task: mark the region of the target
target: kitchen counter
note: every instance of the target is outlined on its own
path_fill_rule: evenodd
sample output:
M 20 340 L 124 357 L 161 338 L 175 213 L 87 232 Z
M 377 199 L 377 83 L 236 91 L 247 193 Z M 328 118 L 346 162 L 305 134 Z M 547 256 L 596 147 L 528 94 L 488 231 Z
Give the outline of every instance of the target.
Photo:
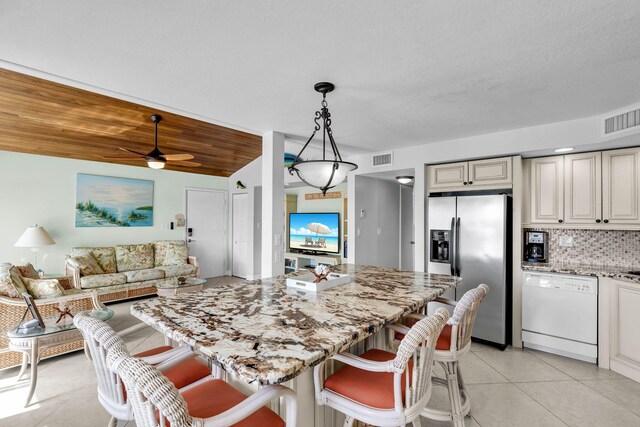
M 175 341 L 188 344 L 245 383 L 266 385 L 288 381 L 307 369 L 379 331 L 388 323 L 396 321 L 403 315 L 417 310 L 447 290 L 456 286 L 460 278 L 367 266 L 343 264 L 330 268 L 335 272 L 351 275 L 352 282 L 316 294 L 286 287 L 286 276 L 219 286 L 199 292 L 180 295 L 174 298 L 159 298 L 136 303 L 131 308 L 131 313 Z
M 636 275 L 628 274 L 628 271 L 635 270 L 640 270 L 640 267 L 635 268 L 625 267 L 599 266 L 580 264 L 561 264 L 523 263 L 521 268 L 525 271 L 533 271 L 586 276 L 606 277 L 640 284 L 640 275 Z

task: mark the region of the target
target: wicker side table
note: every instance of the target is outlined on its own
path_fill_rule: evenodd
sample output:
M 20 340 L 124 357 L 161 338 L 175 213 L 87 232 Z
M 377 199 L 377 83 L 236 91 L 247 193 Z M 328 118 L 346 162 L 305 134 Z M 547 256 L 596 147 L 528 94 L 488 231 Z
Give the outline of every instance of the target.
M 30 363 L 30 385 L 25 407 L 29 405 L 35 391 L 37 383 L 37 367 L 39 360 L 39 349 L 55 346 L 75 341 L 81 336 L 80 331 L 76 328 L 71 319 L 66 318 L 59 324 L 56 323 L 56 318 L 47 318 L 45 321 L 45 328 L 38 327 L 24 331 L 15 327 L 5 333 L 9 341 L 9 349 L 15 351 L 22 353 L 22 365 L 16 381 L 20 380 L 26 372 L 27 366 Z M 107 320 L 114 316 L 114 311 L 105 308 L 97 310 L 88 311 L 84 313 L 101 320 Z

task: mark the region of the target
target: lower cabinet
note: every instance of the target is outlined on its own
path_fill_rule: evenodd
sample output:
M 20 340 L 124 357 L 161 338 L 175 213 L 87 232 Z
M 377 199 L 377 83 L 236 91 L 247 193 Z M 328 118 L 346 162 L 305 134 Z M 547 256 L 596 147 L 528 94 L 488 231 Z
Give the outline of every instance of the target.
M 621 374 L 640 382 L 640 283 L 632 283 L 606 278 L 600 280 L 600 331 L 599 344 L 600 348 L 599 355 L 601 367 L 606 367 Z

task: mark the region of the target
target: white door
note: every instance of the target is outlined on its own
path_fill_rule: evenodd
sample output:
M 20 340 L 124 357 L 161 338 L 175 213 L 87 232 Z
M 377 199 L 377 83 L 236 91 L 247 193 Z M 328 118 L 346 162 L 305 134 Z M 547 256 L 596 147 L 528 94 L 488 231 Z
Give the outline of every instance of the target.
M 246 278 L 248 273 L 248 265 L 250 258 L 248 251 L 249 229 L 253 225 L 249 223 L 249 196 L 245 193 L 240 194 L 233 194 L 232 199 L 232 237 L 233 241 L 232 250 L 232 275 L 238 277 Z
M 564 219 L 566 223 L 591 224 L 601 223 L 602 216 L 601 189 L 601 152 L 591 152 L 564 156 L 564 175 L 565 181 L 564 194 L 565 198 L 564 207 Z
M 200 275 L 204 278 L 216 277 L 224 275 L 224 265 L 226 241 L 225 211 L 226 207 L 226 193 L 222 191 L 212 190 L 186 189 L 186 220 L 187 242 L 190 254 L 197 257 L 200 268 Z
M 400 233 L 401 243 L 400 254 L 401 252 L 400 267 L 401 269 L 413 271 L 414 269 L 414 249 L 415 245 L 414 236 L 413 187 L 401 185 L 400 187 L 401 207 L 401 229 Z

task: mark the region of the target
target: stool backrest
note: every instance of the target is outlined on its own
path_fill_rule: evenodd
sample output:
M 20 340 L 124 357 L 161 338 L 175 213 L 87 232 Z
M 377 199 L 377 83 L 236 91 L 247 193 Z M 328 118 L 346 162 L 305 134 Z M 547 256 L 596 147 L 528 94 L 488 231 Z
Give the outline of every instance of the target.
M 122 347 L 114 347 L 107 353 L 107 364 L 124 382 L 131 407 L 132 407 L 137 427 L 162 427 L 166 425 L 165 420 L 170 422 L 171 427 L 189 427 L 194 424 L 194 420 L 189 414 L 185 400 L 175 387 L 158 369 L 139 359 L 132 357 Z
M 403 405 L 400 391 L 402 376 L 405 375 L 405 408 L 410 408 L 415 405 L 424 405 L 429 398 L 431 390 L 431 381 L 434 351 L 438 337 L 449 317 L 448 310 L 439 307 L 434 314 L 421 320 L 414 324 L 402 340 L 398 348 L 396 356 L 392 363 L 396 374 L 394 380 L 395 409 L 400 410 Z M 412 360 L 412 369 L 407 368 Z
M 469 344 L 478 309 L 481 302 L 489 291 L 489 287 L 485 284 L 480 284 L 478 287 L 467 291 L 457 303 L 449 323 L 458 325 L 457 335 L 456 339 L 457 345 L 457 349 L 460 350 Z
M 121 420 L 132 420 L 131 409 L 126 400 L 120 378 L 108 368 L 106 361 L 107 353 L 112 348 L 123 348 L 126 352 L 126 346 L 124 342 L 109 325 L 100 320 L 79 314 L 74 317 L 74 324 L 82 333 L 84 337 L 86 346 L 92 359 L 97 376 L 99 400 L 105 409 L 114 417 Z

